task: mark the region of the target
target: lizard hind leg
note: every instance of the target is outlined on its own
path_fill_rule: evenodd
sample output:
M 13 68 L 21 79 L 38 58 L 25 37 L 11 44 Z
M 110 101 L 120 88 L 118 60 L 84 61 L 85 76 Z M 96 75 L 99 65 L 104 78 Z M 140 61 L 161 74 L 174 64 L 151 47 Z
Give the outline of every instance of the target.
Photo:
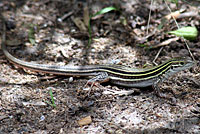
M 101 87 L 100 84 L 101 83 L 109 81 L 109 77 L 107 73 L 108 72 L 99 72 L 96 76 L 91 79 L 88 80 L 84 87 L 87 87 L 85 86 L 90 85 L 90 88 L 87 96 L 89 96 L 90 93 L 93 86 L 97 86 L 99 89 Z
M 109 77 L 107 73 L 108 72 L 101 72 L 97 73 L 97 75 L 91 79 L 88 80 L 86 84 L 86 86 L 89 85 L 91 85 L 92 88 L 94 85 L 100 85 L 98 84 L 103 83 L 109 81 L 110 78 Z

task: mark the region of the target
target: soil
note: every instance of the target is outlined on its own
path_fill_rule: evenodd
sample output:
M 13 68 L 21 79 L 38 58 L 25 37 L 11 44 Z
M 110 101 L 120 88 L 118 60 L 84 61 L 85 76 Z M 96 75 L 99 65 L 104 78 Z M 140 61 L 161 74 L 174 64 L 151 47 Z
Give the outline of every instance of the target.
M 76 65 L 99 64 L 118 64 L 136 68 L 151 67 L 156 63 L 159 64 L 173 57 L 191 57 L 189 50 L 190 50 L 197 63 L 193 68 L 181 72 L 165 81 L 159 85 L 159 89 L 166 97 L 160 97 L 156 95 L 152 87 L 142 89 L 128 88 L 110 84 L 109 82 L 91 87 L 86 84 L 90 77 L 79 77 L 57 76 L 33 72 L 17 67 L 8 61 L 1 50 L 0 71 L 0 133 L 23 134 L 31 133 L 36 134 L 88 134 L 99 133 L 104 134 L 141 133 L 145 134 L 156 133 L 187 133 L 200 134 L 200 81 L 200 36 L 198 35 L 196 39 L 192 41 L 187 40 L 188 49 L 183 39 L 167 33 L 167 32 L 178 29 L 173 19 L 164 19 L 166 15 L 171 15 L 167 5 L 168 5 L 172 12 L 179 10 L 181 15 L 185 13 L 192 13 L 188 16 L 177 17 L 177 22 L 181 27 L 186 26 L 195 26 L 199 32 L 200 28 L 200 4 L 196 1 L 178 1 L 178 5 L 172 2 L 154 1 L 152 5 L 150 0 L 120 0 L 113 1 L 99 0 L 72 0 L 68 1 L 60 0 L 27 0 L 13 1 L 2 0 L 0 3 L 0 10 L 6 20 L 7 32 L 7 44 L 9 52 L 16 57 L 22 60 L 43 64 L 58 65 Z M 88 45 L 89 37 L 87 26 L 84 26 L 84 20 L 87 16 L 87 11 L 91 15 L 104 8 L 111 6 L 117 7 L 119 11 L 113 11 L 91 18 L 92 43 Z M 83 26 L 75 24 L 78 19 Z M 151 14 L 149 24 L 148 23 L 151 8 Z M 0 32 L 2 36 L 2 26 Z M 164 41 L 169 41 L 163 45 Z M 122 93 L 128 93 L 128 95 Z

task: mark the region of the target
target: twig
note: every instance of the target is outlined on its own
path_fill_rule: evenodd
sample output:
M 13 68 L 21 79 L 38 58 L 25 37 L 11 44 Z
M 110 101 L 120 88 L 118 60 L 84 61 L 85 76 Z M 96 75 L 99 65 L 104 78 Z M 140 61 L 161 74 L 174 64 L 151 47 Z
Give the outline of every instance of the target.
M 153 61 L 153 62 L 156 66 L 158 64 L 155 62 L 157 59 L 159 55 L 163 48 L 164 47 L 161 47 L 155 57 Z
M 149 26 L 150 22 L 151 14 L 151 8 L 153 4 L 153 0 L 151 0 L 150 10 L 149 15 L 147 26 L 147 29 L 146 34 L 148 35 Z
M 70 16 L 75 12 L 73 11 L 68 12 L 67 14 L 65 14 L 60 18 L 59 19 L 61 22 L 65 19 Z

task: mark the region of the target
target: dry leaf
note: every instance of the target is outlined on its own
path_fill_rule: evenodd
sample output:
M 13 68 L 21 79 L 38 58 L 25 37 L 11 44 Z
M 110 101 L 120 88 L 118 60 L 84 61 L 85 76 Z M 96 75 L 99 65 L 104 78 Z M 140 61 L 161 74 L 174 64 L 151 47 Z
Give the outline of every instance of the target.
M 169 20 L 174 17 L 175 19 L 179 17 L 180 13 L 180 11 L 177 11 L 173 12 L 170 14 L 164 17 L 167 19 L 168 20 Z
M 76 26 L 81 30 L 79 31 L 87 31 L 87 29 L 85 25 L 81 19 L 77 17 L 78 18 L 71 17 Z
M 85 8 L 84 6 L 84 12 L 83 17 L 85 26 L 88 27 L 89 21 L 90 20 L 88 7 L 87 5 Z
M 90 124 L 92 121 L 91 116 L 86 116 L 88 117 L 85 117 L 78 121 L 79 126 L 82 126 Z
M 197 17 L 198 16 L 198 12 L 196 11 L 189 11 L 191 12 L 186 12 L 179 15 L 178 17 L 180 20 L 180 18 L 193 17 Z
M 176 41 L 180 38 L 178 37 L 174 37 L 176 38 L 171 38 L 162 42 L 163 43 L 157 44 L 157 45 L 152 47 L 152 48 L 156 48 L 168 45 L 169 44 L 173 41 Z

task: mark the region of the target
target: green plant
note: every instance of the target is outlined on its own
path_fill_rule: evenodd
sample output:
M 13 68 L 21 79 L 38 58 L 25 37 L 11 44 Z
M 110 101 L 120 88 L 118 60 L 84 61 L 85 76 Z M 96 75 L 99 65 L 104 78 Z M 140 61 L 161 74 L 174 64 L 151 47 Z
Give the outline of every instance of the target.
M 51 98 L 51 102 L 47 101 L 45 102 L 47 103 L 53 107 L 56 108 L 56 106 L 53 95 L 52 90 L 51 88 L 49 91 L 49 93 Z

